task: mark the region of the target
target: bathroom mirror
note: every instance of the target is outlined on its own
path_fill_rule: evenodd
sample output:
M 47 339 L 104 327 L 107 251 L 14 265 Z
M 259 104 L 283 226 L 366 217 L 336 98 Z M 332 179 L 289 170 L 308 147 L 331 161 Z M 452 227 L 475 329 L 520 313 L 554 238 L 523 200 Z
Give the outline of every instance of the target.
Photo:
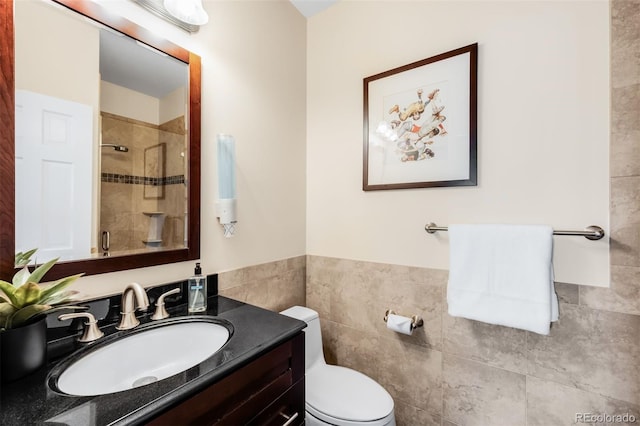
M 0 135 L 3 188 L 0 208 L 2 277 L 11 276 L 14 251 L 39 247 L 38 264 L 56 256 L 62 259 L 45 278 L 50 279 L 81 272 L 88 275 L 199 258 L 200 156 L 200 57 L 108 12 L 94 2 L 74 0 L 56 0 L 42 2 L 16 2 L 14 16 L 10 6 L 0 9 L 2 25 L 3 51 L 0 60 L 2 75 L 0 118 L 14 130 L 13 134 L 5 127 Z

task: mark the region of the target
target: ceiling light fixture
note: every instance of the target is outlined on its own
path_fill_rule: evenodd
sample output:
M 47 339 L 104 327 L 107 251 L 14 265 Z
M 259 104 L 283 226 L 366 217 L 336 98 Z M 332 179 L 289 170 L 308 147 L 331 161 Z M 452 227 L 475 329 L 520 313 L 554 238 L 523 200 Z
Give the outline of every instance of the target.
M 207 12 L 204 9 L 202 5 L 202 0 L 164 0 L 164 6 L 169 13 L 178 19 L 189 24 L 196 25 L 203 25 L 207 23 L 209 19 Z

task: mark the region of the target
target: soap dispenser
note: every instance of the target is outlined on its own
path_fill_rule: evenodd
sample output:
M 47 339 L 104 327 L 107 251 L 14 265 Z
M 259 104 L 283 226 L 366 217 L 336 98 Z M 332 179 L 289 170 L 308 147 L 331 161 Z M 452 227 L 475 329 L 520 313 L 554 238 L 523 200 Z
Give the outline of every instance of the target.
M 207 308 L 207 301 L 206 297 L 207 293 L 206 283 L 206 279 L 202 274 L 200 263 L 196 263 L 196 265 L 193 276 L 188 279 L 188 313 L 199 312 L 204 312 Z

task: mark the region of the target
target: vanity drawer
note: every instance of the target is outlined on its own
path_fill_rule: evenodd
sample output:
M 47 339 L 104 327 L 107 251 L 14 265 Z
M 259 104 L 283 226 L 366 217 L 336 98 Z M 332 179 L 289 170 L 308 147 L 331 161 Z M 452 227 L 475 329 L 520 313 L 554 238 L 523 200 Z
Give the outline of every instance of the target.
M 304 424 L 305 414 L 305 380 L 303 378 L 292 386 L 281 396 L 257 416 L 248 423 L 251 425 L 286 426 L 296 426 Z
M 299 425 L 304 413 L 304 379 L 300 379 L 297 383 L 291 385 L 291 374 L 288 373 L 275 380 L 272 384 L 253 396 L 222 419 L 216 424 L 221 425 L 272 425 L 283 426 L 287 421 L 287 417 L 293 416 L 297 411 L 298 414 L 294 420 L 287 425 Z
M 302 332 L 290 340 L 284 343 L 202 391 L 166 411 L 148 423 L 150 425 L 225 425 L 266 424 L 268 423 L 255 423 L 251 420 L 256 418 L 282 396 L 290 393 L 301 392 L 302 407 L 304 411 L 304 333 Z M 302 387 L 294 387 L 298 382 L 302 382 Z

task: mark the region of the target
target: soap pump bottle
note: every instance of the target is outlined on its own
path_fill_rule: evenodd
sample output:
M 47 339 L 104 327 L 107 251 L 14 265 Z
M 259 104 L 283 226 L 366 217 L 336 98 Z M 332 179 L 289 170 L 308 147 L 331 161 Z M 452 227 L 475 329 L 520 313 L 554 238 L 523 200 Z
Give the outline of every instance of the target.
M 205 278 L 202 274 L 200 263 L 196 263 L 196 265 L 193 276 L 188 279 L 188 313 L 197 312 L 202 312 L 206 310 L 207 306 L 207 301 L 206 297 L 207 291 Z

